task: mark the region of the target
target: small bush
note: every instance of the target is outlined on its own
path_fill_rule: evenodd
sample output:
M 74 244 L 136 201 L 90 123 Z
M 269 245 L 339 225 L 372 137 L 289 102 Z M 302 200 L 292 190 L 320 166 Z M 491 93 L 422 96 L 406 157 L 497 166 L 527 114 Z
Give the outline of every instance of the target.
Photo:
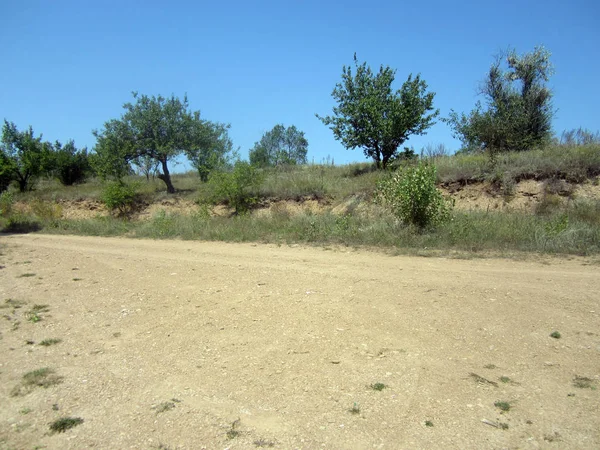
M 131 212 L 135 202 L 138 184 L 128 184 L 121 182 L 113 182 L 107 184 L 103 189 L 101 198 L 108 209 L 112 212 L 116 212 L 118 216 L 125 216 Z
M 65 432 L 65 431 L 83 423 L 84 421 L 83 419 L 76 417 L 77 418 L 69 417 L 65 417 L 55 421 L 50 424 L 50 430 L 54 433 L 61 433 Z
M 217 172 L 212 174 L 209 180 L 213 193 L 213 200 L 225 199 L 231 207 L 235 209 L 236 214 L 240 214 L 248 211 L 250 207 L 258 201 L 258 192 L 263 180 L 263 175 L 254 167 L 245 161 L 237 161 L 234 166 L 232 172 Z
M 379 203 L 390 208 L 395 216 L 399 218 L 402 222 L 423 228 L 445 222 L 449 219 L 452 206 L 442 195 L 436 187 L 436 171 L 435 166 L 421 162 L 417 165 L 407 167 L 396 173 L 390 178 L 379 183 L 376 194 L 376 198 Z

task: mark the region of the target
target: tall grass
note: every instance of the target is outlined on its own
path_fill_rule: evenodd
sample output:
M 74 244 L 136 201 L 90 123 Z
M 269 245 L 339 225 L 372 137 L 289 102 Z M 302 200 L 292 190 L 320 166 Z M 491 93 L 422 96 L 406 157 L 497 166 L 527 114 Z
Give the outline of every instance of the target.
M 570 206 L 550 214 L 537 215 L 514 212 L 453 212 L 452 220 L 432 230 L 424 231 L 401 224 L 387 212 L 374 206 L 366 212 L 352 215 L 338 215 L 328 212 L 321 214 L 276 212 L 270 216 L 249 214 L 229 217 L 213 217 L 201 211 L 192 215 L 158 213 L 150 220 L 142 222 L 129 222 L 109 217 L 86 220 L 59 221 L 45 228 L 45 232 L 81 234 L 99 236 L 125 235 L 138 238 L 199 240 L 239 242 L 298 243 L 322 245 L 338 245 L 390 249 L 411 253 L 435 250 L 450 253 L 455 251 L 474 253 L 488 252 L 506 254 L 513 252 L 532 252 L 558 254 L 590 255 L 600 253 L 600 202 L 575 202 Z

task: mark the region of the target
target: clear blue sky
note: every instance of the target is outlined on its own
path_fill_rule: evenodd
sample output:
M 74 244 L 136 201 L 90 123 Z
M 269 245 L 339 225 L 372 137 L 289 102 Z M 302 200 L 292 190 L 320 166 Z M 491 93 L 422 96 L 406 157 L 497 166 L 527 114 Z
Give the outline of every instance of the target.
M 101 128 L 106 120 L 119 117 L 133 90 L 150 95 L 188 95 L 192 110 L 201 110 L 203 118 L 231 124 L 231 135 L 243 158 L 261 135 L 278 123 L 294 125 L 306 133 L 309 144 L 308 159 L 320 162 L 329 155 L 337 164 L 365 160 L 361 150 L 346 151 L 314 114 L 329 115 L 334 104 L 330 91 L 341 78 L 342 66 L 351 64 L 354 52 L 376 70 L 381 63 L 397 70 L 397 88 L 410 73 L 420 73 L 436 94 L 435 105 L 445 117 L 451 108 L 459 112 L 471 110 L 477 100 L 476 89 L 497 52 L 511 46 L 522 54 L 543 43 L 552 53 L 556 74 L 551 80 L 556 111 L 555 132 L 582 126 L 595 131 L 600 128 L 600 4 L 599 0 L 475 1 L 461 2 L 437 1 L 410 2 L 392 1 L 212 1 L 121 1 L 0 0 L 0 117 L 16 123 L 19 128 L 32 127 L 50 141 L 74 139 L 77 145 L 92 148 L 95 142 L 90 130 Z M 411 138 L 407 144 L 419 149 L 427 143 L 445 143 L 452 151 L 460 147 L 447 126 L 439 121 L 425 136 Z

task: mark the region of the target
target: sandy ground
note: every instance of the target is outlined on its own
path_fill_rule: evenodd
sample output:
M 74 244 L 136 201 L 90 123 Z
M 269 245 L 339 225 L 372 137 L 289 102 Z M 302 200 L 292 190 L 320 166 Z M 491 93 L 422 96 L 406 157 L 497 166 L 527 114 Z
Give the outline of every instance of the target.
M 362 251 L 175 241 L 153 241 L 104 238 L 27 235 L 0 237 L 0 333 L 0 448 L 101 449 L 219 449 L 274 448 L 499 449 L 504 448 L 599 449 L 600 441 L 600 267 L 581 260 L 462 260 L 390 256 Z M 62 382 L 48 387 L 23 387 L 23 374 L 46 366 L 55 370 Z M 64 416 L 81 417 L 85 422 L 63 433 L 50 434 L 49 423 Z M 35 304 L 48 306 L 35 321 L 31 312 Z M 43 347 L 40 341 L 52 337 L 63 342 Z M 504 412 L 493 403 L 508 402 L 510 410 Z M 380 392 L 371 388 L 376 382 L 386 385 Z M 558 329 L 561 339 L 548 336 Z

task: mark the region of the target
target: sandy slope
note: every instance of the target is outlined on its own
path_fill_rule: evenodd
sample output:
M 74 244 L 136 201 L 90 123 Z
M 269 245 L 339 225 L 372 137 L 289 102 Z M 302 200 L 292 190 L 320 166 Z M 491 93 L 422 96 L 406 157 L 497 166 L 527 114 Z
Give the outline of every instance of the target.
M 22 308 L 1 308 L 0 327 L 0 448 L 142 448 L 259 448 L 357 448 L 447 448 L 600 448 L 600 267 L 578 259 L 566 261 L 458 260 L 388 256 L 370 252 L 256 245 L 29 235 L 0 237 L 0 303 L 9 298 L 28 302 Z M 53 367 L 64 382 L 17 397 L 9 396 L 25 372 L 43 367 Z M 85 423 L 62 434 L 48 435 L 48 423 L 65 415 L 83 418 Z M 26 312 L 35 304 L 50 305 L 38 323 L 28 321 Z M 577 388 L 572 384 L 575 376 L 590 378 L 591 388 Z M 46 348 L 38 344 L 45 338 L 60 338 L 63 342 Z M 503 413 L 493 405 L 497 401 L 511 402 L 511 411 Z M 379 382 L 388 386 L 379 393 L 368 386 Z M 508 424 L 504 431 L 481 421 Z M 162 403 L 170 401 L 173 408 L 159 413 Z M 560 330 L 562 339 L 548 337 L 553 330 Z M 358 415 L 348 411 L 356 404 Z

